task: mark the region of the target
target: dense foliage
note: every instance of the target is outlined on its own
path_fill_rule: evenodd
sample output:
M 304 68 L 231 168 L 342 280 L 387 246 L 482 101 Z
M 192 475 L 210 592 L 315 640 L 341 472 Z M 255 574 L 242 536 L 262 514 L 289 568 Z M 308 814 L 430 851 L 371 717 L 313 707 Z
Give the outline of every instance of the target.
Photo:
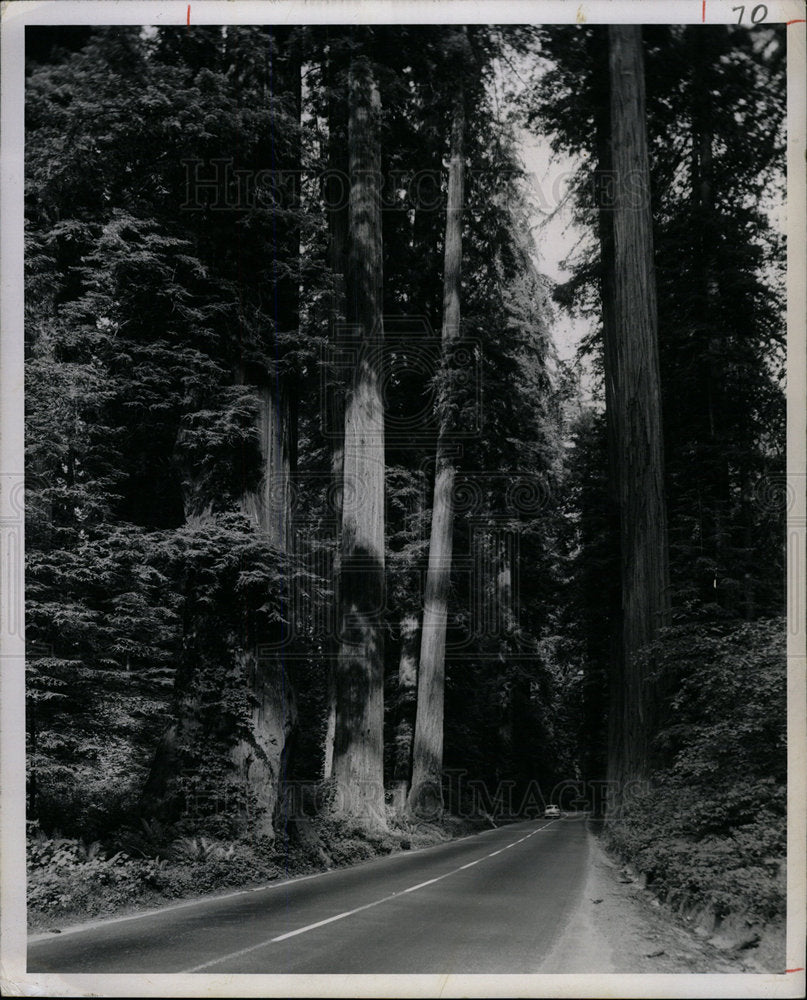
M 762 921 L 780 915 L 785 891 L 786 812 L 786 700 L 781 667 L 785 654 L 785 627 L 782 619 L 761 622 L 684 625 L 671 628 L 660 640 L 659 660 L 665 685 L 671 692 L 667 722 L 658 735 L 659 750 L 669 763 L 659 774 L 655 786 L 630 805 L 620 823 L 611 825 L 613 845 L 645 873 L 649 882 L 669 903 L 687 906 L 698 903 L 722 918 L 737 908 Z

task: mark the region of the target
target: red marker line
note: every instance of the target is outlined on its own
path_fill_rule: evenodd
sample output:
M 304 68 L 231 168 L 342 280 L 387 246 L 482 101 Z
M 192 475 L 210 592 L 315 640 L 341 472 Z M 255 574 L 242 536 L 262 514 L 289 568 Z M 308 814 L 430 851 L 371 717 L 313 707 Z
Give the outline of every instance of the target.
M 807 19 L 794 19 L 786 22 L 786 25 L 788 25 L 796 23 L 806 23 Z M 798 971 L 803 971 L 801 970 L 795 970 Z
M 191 7 L 190 3 L 187 7 L 187 22 L 186 22 L 189 27 L 190 24 L 190 15 Z
M 804 969 L 800 967 L 798 968 L 790 969 L 786 969 L 785 972 L 788 973 L 795 973 L 800 971 L 804 971 Z M 787 23 L 791 23 L 793 22 L 789 22 Z
M 702 0 L 702 22 L 705 22 L 706 8 L 706 0 Z

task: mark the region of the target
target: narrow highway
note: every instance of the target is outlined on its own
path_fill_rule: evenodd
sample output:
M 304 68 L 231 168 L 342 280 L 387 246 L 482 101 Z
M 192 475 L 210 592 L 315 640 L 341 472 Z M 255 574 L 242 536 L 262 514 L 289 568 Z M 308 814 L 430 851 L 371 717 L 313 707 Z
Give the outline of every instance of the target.
M 560 935 L 580 898 L 586 875 L 588 844 L 585 818 L 529 820 L 413 853 L 406 852 L 378 859 L 353 868 L 332 871 L 148 914 L 30 938 L 28 953 L 28 972 L 99 973 L 433 973 L 534 973 Z

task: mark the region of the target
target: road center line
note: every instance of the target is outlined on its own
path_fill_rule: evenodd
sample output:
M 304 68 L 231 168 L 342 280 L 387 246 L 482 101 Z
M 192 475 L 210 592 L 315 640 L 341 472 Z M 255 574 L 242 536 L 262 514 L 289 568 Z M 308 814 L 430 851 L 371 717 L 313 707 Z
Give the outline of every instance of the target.
M 434 878 L 423 882 L 397 893 L 393 893 L 382 898 L 302 927 L 273 937 L 258 943 L 182 971 L 180 975 L 199 972 L 226 961 L 241 957 L 272 944 L 286 940 L 375 907 L 398 897 L 418 890 L 426 886 L 433 884 L 472 866 L 494 855 L 490 854 Z M 525 837 L 493 853 L 497 854 L 529 838 Z M 536 833 L 552 825 L 550 822 L 532 833 Z
M 432 879 L 408 888 L 404 890 L 400 893 L 401 895 L 419 890 L 421 888 L 439 881 L 458 870 L 459 868 Z M 391 896 L 385 898 L 392 898 Z M 391 895 L 397 895 L 396 893 Z

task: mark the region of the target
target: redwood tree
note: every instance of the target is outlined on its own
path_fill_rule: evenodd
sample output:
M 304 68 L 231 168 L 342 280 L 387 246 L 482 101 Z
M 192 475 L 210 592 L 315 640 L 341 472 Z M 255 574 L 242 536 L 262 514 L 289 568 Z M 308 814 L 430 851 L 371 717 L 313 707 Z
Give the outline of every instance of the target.
M 442 807 L 443 724 L 447 608 L 451 574 L 453 529 L 453 494 L 456 470 L 451 438 L 450 399 L 442 398 L 437 443 L 433 508 L 422 627 L 412 771 L 409 807 L 414 811 L 427 802 Z M 465 119 L 462 52 L 468 43 L 463 34 L 456 33 L 458 75 L 452 117 L 445 242 L 443 319 L 442 326 L 443 359 L 446 370 L 451 342 L 459 335 L 462 249 L 462 212 L 464 196 L 464 157 Z
M 272 301 L 275 324 L 274 342 L 267 345 L 268 364 L 257 376 L 258 402 L 257 427 L 260 456 L 260 475 L 257 489 L 245 491 L 242 500 L 243 510 L 254 518 L 260 533 L 274 546 L 282 562 L 281 603 L 289 605 L 289 581 L 293 548 L 291 486 L 297 452 L 296 387 L 293 374 L 282 357 L 279 339 L 290 334 L 299 337 L 299 298 L 300 218 L 299 189 L 296 185 L 286 193 L 289 201 L 281 225 L 272 217 L 273 248 Z M 260 636 L 247 632 L 242 653 L 249 696 L 250 716 L 247 738 L 236 745 L 234 755 L 258 801 L 260 826 L 269 833 L 292 733 L 298 721 L 293 687 L 286 670 L 283 625 L 278 630 L 279 649 L 260 652 Z M 300 40 L 294 29 L 272 28 L 273 47 L 269 73 L 273 103 L 285 98 L 290 103 L 290 136 L 286 146 L 289 170 L 294 174 L 300 170 L 301 145 L 300 122 L 302 108 Z M 273 167 L 277 166 L 276 141 L 270 142 L 269 155 Z M 289 263 L 281 274 L 277 263 L 279 257 Z
M 611 133 L 611 165 L 615 179 L 612 236 L 613 296 L 613 323 L 604 324 L 606 385 L 612 383 L 607 402 L 612 408 L 613 432 L 608 439 L 616 451 L 615 469 L 620 521 L 622 608 L 622 657 L 612 688 L 609 722 L 609 780 L 615 783 L 615 805 L 624 797 L 627 783 L 645 778 L 649 772 L 649 741 L 652 734 L 654 707 L 646 647 L 666 620 L 668 608 L 668 569 L 656 301 L 650 197 L 650 177 L 645 120 L 644 76 L 641 27 L 633 25 L 609 26 L 609 65 Z
M 350 179 L 347 320 L 352 330 L 354 355 L 352 377 L 345 401 L 345 431 L 339 589 L 341 628 L 336 680 L 336 711 L 332 774 L 340 789 L 340 812 L 351 815 L 367 827 L 383 826 L 383 707 L 384 651 L 383 618 L 385 583 L 384 424 L 382 388 L 383 300 L 379 119 L 380 98 L 373 65 L 363 53 L 352 57 L 349 74 L 349 121 L 348 136 Z
M 334 352 L 338 351 L 340 333 L 345 321 L 345 287 L 349 223 L 349 207 L 347 193 L 343 186 L 348 174 L 346 68 L 339 57 L 338 40 L 330 39 L 324 67 L 327 87 L 328 147 L 328 176 L 324 191 L 328 222 L 328 247 L 331 284 L 331 298 L 329 314 L 329 339 Z M 341 390 L 332 371 L 327 401 L 330 444 L 331 486 L 331 513 L 334 524 L 335 552 L 332 575 L 334 589 L 334 605 L 338 607 L 339 556 L 341 520 L 341 498 L 344 470 L 344 414 Z M 328 667 L 326 731 L 323 752 L 323 778 L 327 780 L 332 775 L 336 717 L 336 661 L 339 651 L 338 635 L 333 634 Z

